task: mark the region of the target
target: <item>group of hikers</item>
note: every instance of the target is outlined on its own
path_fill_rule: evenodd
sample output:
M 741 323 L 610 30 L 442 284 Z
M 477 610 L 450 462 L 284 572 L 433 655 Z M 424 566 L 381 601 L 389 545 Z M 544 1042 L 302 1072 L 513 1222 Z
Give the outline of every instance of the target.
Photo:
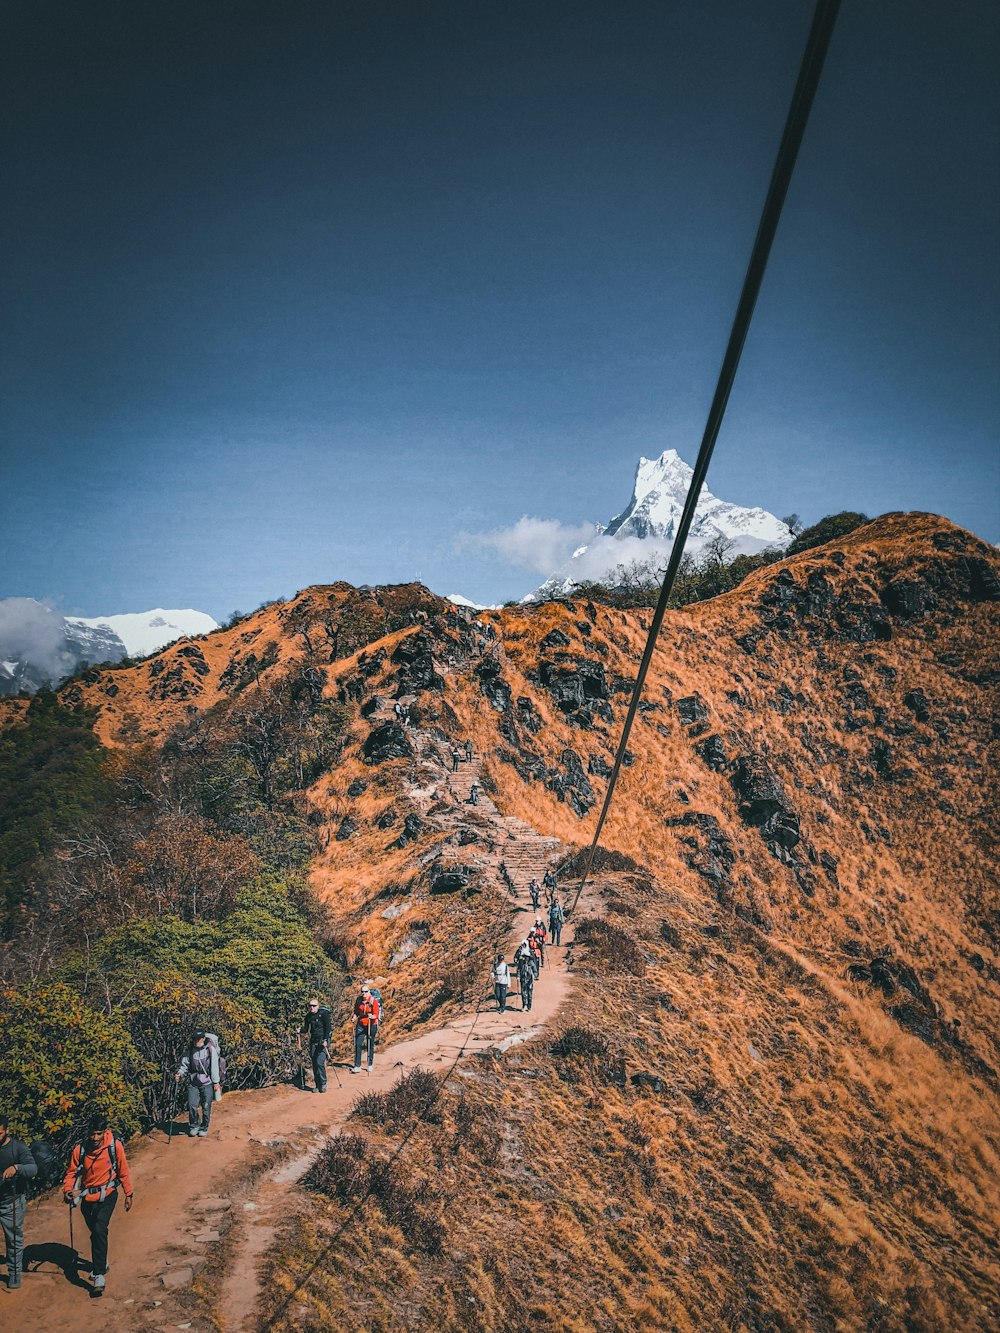
M 450 750 L 450 754 L 452 765 L 452 772 L 457 772 L 464 754 L 465 762 L 471 762 L 474 754 L 473 742 L 467 738 L 464 742 L 461 747 L 452 746 Z
M 78 1207 L 91 1239 L 91 1296 L 103 1296 L 106 1284 L 109 1225 L 121 1194 L 126 1212 L 131 1210 L 134 1198 L 132 1177 L 124 1143 L 113 1130 L 105 1114 L 93 1114 L 81 1139 L 73 1146 L 62 1182 L 63 1199 L 70 1207 L 71 1248 L 73 1211 Z M 46 1169 L 55 1159 L 51 1148 L 41 1142 L 30 1147 L 9 1133 L 9 1118 L 0 1108 L 0 1225 L 4 1237 L 7 1271 L 6 1292 L 20 1288 L 24 1261 L 24 1217 L 29 1182 L 38 1176 L 44 1152 Z M 206 1137 L 209 1131 L 214 1103 L 220 1099 L 227 1070 L 217 1035 L 204 1029 L 195 1033 L 174 1075 L 175 1084 L 187 1080 L 188 1137 Z M 325 1093 L 332 1035 L 332 1010 L 312 996 L 296 1035 L 299 1053 L 307 1045 L 316 1091 Z M 354 1004 L 354 1062 L 351 1073 L 361 1073 L 366 1058 L 368 1072 L 373 1071 L 377 1036 L 382 1015 L 381 992 L 369 981 L 364 982 Z M 168 1137 L 173 1138 L 174 1111 L 171 1107 Z
M 316 1093 L 326 1093 L 328 1083 L 328 1063 L 331 1053 L 332 1027 L 332 1012 L 329 1006 L 322 1005 L 317 996 L 309 999 L 306 1015 L 297 1037 L 297 1049 L 301 1053 L 304 1047 L 303 1038 L 308 1051 Z M 382 993 L 369 981 L 365 981 L 353 1005 L 354 1029 L 354 1063 L 350 1070 L 352 1074 L 362 1073 L 364 1059 L 369 1073 L 373 1072 L 377 1037 L 382 1016 Z M 304 1067 L 302 1073 L 302 1087 L 306 1088 Z
M 541 889 L 536 878 L 532 878 L 528 886 L 533 908 L 536 912 L 534 923 L 515 951 L 512 964 L 508 963 L 504 954 L 497 954 L 492 973 L 496 1003 L 499 1012 L 506 1012 L 513 973 L 517 978 L 522 1011 L 531 1011 L 534 986 L 545 963 L 545 945 L 560 947 L 562 929 L 565 922 L 565 910 L 559 901 L 557 881 L 553 872 L 547 870 L 543 882 L 549 893 L 547 914 L 548 928 L 539 910 Z M 504 865 L 503 872 L 510 883 L 510 877 Z

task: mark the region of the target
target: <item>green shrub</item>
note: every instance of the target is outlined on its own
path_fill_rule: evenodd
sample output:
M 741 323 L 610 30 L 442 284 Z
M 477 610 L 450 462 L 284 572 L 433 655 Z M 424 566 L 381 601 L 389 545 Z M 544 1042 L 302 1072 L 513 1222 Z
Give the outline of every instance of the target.
M 65 985 L 56 984 L 29 991 L 6 988 L 0 991 L 0 1104 L 6 1109 L 13 1131 L 22 1138 L 50 1137 L 62 1152 L 79 1137 L 94 1109 L 106 1112 L 124 1138 L 140 1129 L 142 1088 L 156 1072 L 140 1055 L 120 1017 L 97 1012 Z
M 277 1034 L 271 1030 L 259 1003 L 234 998 L 177 973 L 136 978 L 135 987 L 124 997 L 120 1010 L 137 1050 L 146 1058 L 150 1072 L 142 1093 L 147 1119 L 154 1123 L 165 1118 L 176 1099 L 175 1073 L 197 1030 L 207 1030 L 218 1034 L 227 1063 L 226 1088 L 231 1089 L 268 1085 L 287 1072 L 289 1065 L 288 1034 Z
M 207 986 L 240 1002 L 254 1002 L 271 1025 L 286 1028 L 300 1017 L 310 993 L 318 992 L 334 1000 L 343 986 L 326 955 L 314 938 L 302 913 L 290 900 L 287 886 L 278 879 L 261 880 L 238 894 L 232 911 L 218 921 L 184 921 L 177 917 L 145 918 L 113 929 L 97 941 L 86 958 L 74 961 L 63 971 L 65 979 L 93 992 L 103 986 L 115 1002 L 124 1002 L 140 973 L 146 978 L 164 974 L 185 977 L 189 984 Z

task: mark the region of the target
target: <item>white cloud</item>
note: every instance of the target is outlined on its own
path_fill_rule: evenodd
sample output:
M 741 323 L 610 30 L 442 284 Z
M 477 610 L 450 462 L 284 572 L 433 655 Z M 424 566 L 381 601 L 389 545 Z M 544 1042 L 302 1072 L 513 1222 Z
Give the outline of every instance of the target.
M 578 547 L 593 540 L 599 530 L 596 524 L 566 525 L 557 520 L 543 519 L 525 515 L 510 527 L 497 529 L 487 533 L 465 533 L 458 539 L 461 548 L 476 547 L 495 551 L 506 563 L 547 575 L 567 561 Z

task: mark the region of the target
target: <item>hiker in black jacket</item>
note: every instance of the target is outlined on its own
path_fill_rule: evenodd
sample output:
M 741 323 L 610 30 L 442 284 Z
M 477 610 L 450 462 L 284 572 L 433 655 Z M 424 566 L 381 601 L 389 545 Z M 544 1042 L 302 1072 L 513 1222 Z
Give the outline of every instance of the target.
M 332 1034 L 332 1014 L 328 1006 L 321 1006 L 318 997 L 309 999 L 307 1011 L 298 1035 L 298 1049 L 302 1051 L 302 1037 L 307 1036 L 316 1089 L 317 1093 L 325 1093 L 327 1086 L 327 1061 L 330 1051 L 330 1042 Z
M 0 1222 L 5 1240 L 7 1272 L 7 1290 L 14 1290 L 20 1286 L 23 1263 L 23 1227 L 27 1181 L 37 1175 L 37 1166 L 27 1146 L 9 1134 L 6 1114 L 0 1112 Z

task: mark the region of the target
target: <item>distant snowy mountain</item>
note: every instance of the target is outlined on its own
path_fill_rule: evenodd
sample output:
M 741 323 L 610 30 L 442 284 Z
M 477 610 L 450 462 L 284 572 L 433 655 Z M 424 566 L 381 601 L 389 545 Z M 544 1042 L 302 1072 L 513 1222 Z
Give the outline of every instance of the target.
M 198 611 L 156 609 L 148 612 L 92 618 L 66 617 L 32 598 L 0 599 L 0 695 L 33 692 L 79 670 L 84 665 L 118 661 L 127 656 L 145 656 L 181 636 L 206 633 L 218 627 L 211 617 Z
M 604 579 L 619 567 L 635 561 L 666 560 L 674 541 L 693 470 L 672 448 L 655 459 L 640 458 L 630 504 L 604 528 L 599 526 L 595 540 L 577 549 L 569 561 L 522 601 L 529 603 L 566 595 L 583 581 Z M 759 507 L 750 508 L 720 500 L 703 487 L 685 549 L 695 556 L 717 537 L 729 542 L 728 556 L 756 553 L 768 547 L 783 548 L 793 539 L 791 531 L 779 518 Z
M 169 610 L 158 608 L 147 612 L 123 614 L 94 618 L 67 617 L 69 632 L 74 634 L 77 626 L 99 633 L 103 631 L 117 638 L 124 646 L 124 654 L 131 657 L 146 656 L 182 636 L 193 636 L 210 632 L 219 627 L 213 618 L 205 613 L 193 610 Z
M 499 609 L 498 604 L 483 604 L 472 601 L 459 594 L 450 594 L 444 599 L 456 606 L 468 609 L 477 610 L 494 610 Z

